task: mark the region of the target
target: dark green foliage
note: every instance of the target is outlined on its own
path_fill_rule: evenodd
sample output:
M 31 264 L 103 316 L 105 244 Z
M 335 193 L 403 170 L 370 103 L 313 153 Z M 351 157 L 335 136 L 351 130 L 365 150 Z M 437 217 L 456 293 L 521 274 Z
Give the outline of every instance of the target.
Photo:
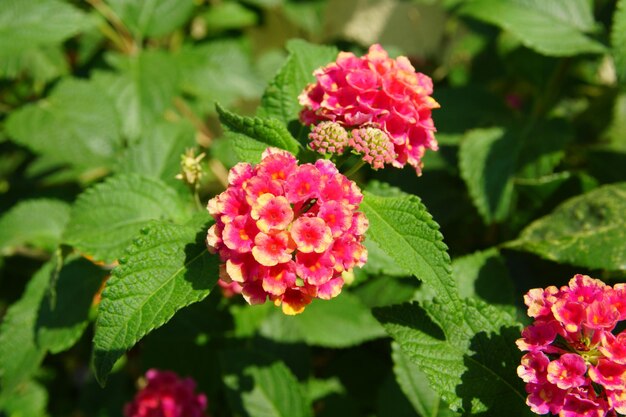
M 626 1 L 578 0 L 375 0 L 157 0 L 0 0 L 0 415 L 10 417 L 119 416 L 148 368 L 168 369 L 193 378 L 208 398 L 210 415 L 217 417 L 375 417 L 528 416 L 524 387 L 516 372 L 521 354 L 515 346 L 525 316 L 522 295 L 532 287 L 564 284 L 576 272 L 615 282 L 626 281 L 626 93 Z M 228 169 L 241 161 L 257 163 L 268 146 L 289 150 L 305 163 L 320 157 L 306 146 L 310 127 L 300 124 L 298 95 L 314 80 L 313 71 L 334 61 L 342 50 L 360 55 L 378 41 L 394 56 L 406 55 L 417 70 L 432 77 L 439 108 L 433 111 L 440 150 L 425 152 L 421 177 L 412 169 L 361 169 L 351 177 L 365 193 L 361 208 L 370 222 L 365 241 L 369 262 L 349 275 L 341 295 L 331 301 L 314 300 L 300 316 L 286 316 L 272 303 L 251 307 L 238 296 L 226 299 L 216 285 L 221 260 L 206 249 L 206 231 L 213 221 L 203 207 L 228 184 Z M 191 183 L 181 180 L 181 156 L 196 157 L 202 174 Z M 358 159 L 351 154 L 334 159 L 344 174 Z

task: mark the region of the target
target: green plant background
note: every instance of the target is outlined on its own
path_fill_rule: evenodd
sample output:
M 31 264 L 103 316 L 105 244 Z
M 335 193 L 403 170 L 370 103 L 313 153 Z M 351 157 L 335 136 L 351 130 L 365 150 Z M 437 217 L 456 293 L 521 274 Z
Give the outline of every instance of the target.
M 626 279 L 626 1 L 622 0 L 157 0 L 0 0 L 0 416 L 119 416 L 136 391 L 136 381 L 149 368 L 170 369 L 195 379 L 208 397 L 210 415 L 264 417 L 530 415 L 516 370 L 521 355 L 513 344 L 527 320 L 521 296 L 530 288 L 565 284 L 574 273 L 586 273 L 612 284 Z M 312 78 L 312 70 L 334 60 L 339 49 L 362 55 L 372 43 L 381 43 L 393 56 L 408 55 L 417 70 L 433 77 L 439 109 L 433 112 L 440 149 L 425 156 L 422 177 L 410 169 L 361 170 L 353 177 L 366 192 L 362 208 L 371 222 L 366 241 L 370 260 L 336 300 L 313 302 L 301 316 L 287 317 L 271 305 L 249 307 L 241 299 L 225 299 L 215 287 L 218 259 L 205 250 L 204 237 L 211 219 L 177 178 L 181 156 L 189 147 L 207 153 L 200 193 L 201 204 L 224 189 L 226 171 L 239 161 L 257 162 L 266 146 L 285 148 L 306 161 L 315 157 L 306 147 L 307 128 L 299 124 L 297 96 Z

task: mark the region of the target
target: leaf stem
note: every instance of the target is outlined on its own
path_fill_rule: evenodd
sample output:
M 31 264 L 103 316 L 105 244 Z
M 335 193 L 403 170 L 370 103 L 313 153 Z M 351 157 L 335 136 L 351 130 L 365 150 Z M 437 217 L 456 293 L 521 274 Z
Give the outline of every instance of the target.
M 114 43 L 124 54 L 131 55 L 136 54 L 139 49 L 139 45 L 135 41 L 132 35 L 117 14 L 106 4 L 101 0 L 85 0 L 106 19 L 109 24 L 102 25 L 100 29 L 104 35 Z
M 356 172 L 358 172 L 360 168 L 364 166 L 366 162 L 364 160 L 360 160 L 354 164 L 344 175 L 349 178 L 353 176 Z

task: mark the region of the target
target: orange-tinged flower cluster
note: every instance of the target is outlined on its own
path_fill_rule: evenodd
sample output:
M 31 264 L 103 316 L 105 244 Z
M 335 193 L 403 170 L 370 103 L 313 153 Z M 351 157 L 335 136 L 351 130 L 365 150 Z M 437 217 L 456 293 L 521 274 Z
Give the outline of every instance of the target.
M 389 163 L 396 167 L 402 167 L 407 164 L 413 166 L 419 175 L 421 171 L 421 161 L 426 149 L 437 150 L 437 143 L 434 136 L 435 128 L 430 111 L 440 106 L 431 96 L 433 89 L 432 80 L 424 74 L 417 72 L 406 57 L 391 59 L 382 47 L 377 44 L 370 47 L 367 55 L 358 58 L 353 53 L 340 52 L 335 62 L 314 71 L 317 82 L 308 86 L 299 96 L 299 102 L 304 107 L 300 114 L 301 121 L 307 125 L 315 125 L 324 121 L 335 122 L 350 130 L 369 125 L 379 128 L 384 132 L 388 141 L 392 143 L 393 149 Z
M 527 402 L 533 412 L 540 414 L 552 413 L 564 417 L 605 417 L 626 414 L 626 330 L 616 335 L 612 333 L 618 323 L 626 319 L 626 284 L 617 284 L 611 287 L 599 280 L 578 274 L 571 279 L 568 286 L 531 289 L 524 298 L 530 316 L 536 321 L 522 331 L 522 338 L 516 342 L 520 350 L 529 352 L 522 357 L 521 364 L 518 368 L 518 375 L 526 382 Z
M 299 165 L 295 157 L 288 152 L 270 148 L 264 152 L 262 160 L 257 166 L 241 163 L 232 168 L 229 174 L 229 188 L 210 200 L 207 207 L 216 222 L 208 231 L 207 244 L 210 250 L 217 251 L 223 262 L 219 285 L 230 294 L 240 292 L 249 304 L 262 304 L 269 298 L 287 314 L 299 314 L 314 298 L 329 299 L 338 295 L 344 283 L 342 274 L 364 264 L 368 254 L 362 242 L 368 223 L 363 213 L 356 211 L 363 197 L 357 185 L 340 174 L 332 162 L 325 160 Z

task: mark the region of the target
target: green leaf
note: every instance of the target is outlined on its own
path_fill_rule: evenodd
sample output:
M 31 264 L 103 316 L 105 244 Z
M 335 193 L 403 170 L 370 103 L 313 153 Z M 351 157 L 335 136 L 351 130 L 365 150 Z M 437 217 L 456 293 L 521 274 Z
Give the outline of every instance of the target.
M 488 303 L 498 305 L 510 307 L 506 310 L 513 315 L 515 311 L 515 295 L 514 287 L 503 259 L 497 249 L 493 248 L 457 258 L 452 262 L 453 275 L 458 284 L 460 296 L 465 298 L 474 297 L 478 298 Z
M 204 13 L 200 15 L 206 26 L 206 32 L 213 34 L 228 30 L 237 29 L 242 29 L 256 24 L 258 20 L 256 13 L 242 5 L 234 2 L 224 2 L 213 5 Z
M 456 414 L 450 410 L 449 407 L 431 387 L 425 374 L 403 353 L 398 344 L 394 342 L 392 345 L 393 370 L 397 381 L 402 391 L 406 396 L 418 414 L 424 417 L 437 417 L 452 416 Z
M 399 416 L 408 417 L 420 417 L 420 415 L 415 411 L 413 406 L 396 381 L 392 372 L 388 372 L 385 378 L 376 385 L 378 385 L 378 389 L 376 405 L 376 417 L 395 417 Z
M 74 246 L 82 252 L 91 256 L 96 260 L 110 263 L 119 258 L 135 236 L 139 233 L 140 229 L 154 219 L 164 219 L 182 223 L 189 218 L 188 210 L 175 191 L 157 179 L 146 178 L 135 174 L 114 176 L 90 188 L 80 195 L 73 207 L 69 223 L 64 235 L 64 242 Z
M 155 122 L 163 121 L 165 111 L 173 106 L 174 97 L 179 93 L 180 73 L 176 59 L 170 54 L 160 51 L 145 51 L 131 57 L 113 55 L 109 57 L 118 72 L 96 72 L 93 78 L 94 82 L 100 86 L 115 104 L 124 135 L 132 141 L 136 140 L 154 127 Z
M 485 129 L 476 129 L 469 132 L 462 141 L 459 152 L 459 162 L 461 175 L 467 185 L 469 192 L 476 207 L 487 224 L 504 220 L 509 214 L 513 198 L 513 180 L 519 148 L 518 142 L 514 136 L 502 128 L 497 127 Z
M 435 303 L 426 303 L 423 309 L 415 303 L 376 309 L 375 314 L 387 331 L 401 347 L 403 352 L 428 377 L 431 387 L 455 410 L 469 414 L 487 412 L 491 415 L 505 415 L 528 416 L 532 415 L 525 401 L 526 397 L 522 382 L 516 374 L 515 370 L 519 362 L 519 354 L 516 350 L 514 342 L 520 335 L 520 327 L 508 314 L 476 299 L 463 299 L 463 311 L 465 327 L 460 331 L 449 315 L 445 306 Z
M 182 26 L 189 19 L 194 7 L 194 0 L 107 0 L 108 5 L 112 8 L 115 13 L 131 31 L 137 38 L 148 37 L 158 37 L 166 35 Z
M 38 47 L 17 51 L 5 56 L 0 56 L 0 78 L 5 78 L 14 79 L 19 77 L 23 74 L 29 74 L 36 82 L 45 83 L 68 73 L 68 64 L 62 48 L 57 46 L 48 46 L 46 47 Z
M 339 53 L 335 47 L 315 45 L 299 39 L 288 41 L 287 48 L 290 54 L 287 60 L 274 79 L 268 86 L 262 98 L 261 105 L 257 112 L 260 117 L 273 117 L 288 125 L 292 120 L 297 119 L 301 108 L 297 98 L 307 85 L 315 81 L 313 71 L 334 61 Z
M 275 361 L 271 358 L 243 350 L 228 350 L 221 353 L 221 364 L 224 370 L 223 380 L 226 387 L 229 399 L 239 415 L 254 417 L 305 417 L 312 416 L 312 412 L 303 390 L 295 377 L 283 362 Z
M 45 347 L 38 345 L 35 339 L 35 329 L 38 308 L 45 295 L 49 280 L 54 267 L 53 263 L 49 262 L 42 267 L 30 280 L 20 300 L 10 306 L 0 326 L 0 383 L 3 392 L 13 392 L 37 370 L 46 353 Z
M 350 347 L 383 336 L 384 332 L 372 316 L 370 311 L 352 294 L 345 292 L 331 300 L 315 300 L 311 305 L 307 306 L 304 312 L 294 317 L 286 316 L 278 310 L 270 314 L 261 327 L 260 334 L 276 341 L 289 343 L 303 341 L 310 345 L 338 348 Z
M 552 173 L 561 161 L 565 155 L 565 147 L 574 136 L 570 124 L 564 120 L 554 119 L 537 126 L 527 134 L 520 136 L 521 148 L 517 156 L 516 171 L 516 178 L 539 178 Z
M 593 14 L 590 1 L 584 0 L 554 0 L 547 2 L 543 0 L 478 0 L 466 3 L 460 9 L 461 13 L 498 26 L 514 35 L 526 46 L 542 54 L 550 56 L 571 56 L 584 53 L 602 53 L 607 50 L 602 44 L 588 37 L 585 33 L 591 32 L 594 28 Z
M 158 122 L 147 128 L 137 143 L 130 146 L 120 158 L 114 168 L 118 173 L 135 173 L 147 177 L 159 179 L 172 187 L 183 183 L 174 177 L 180 172 L 181 157 L 188 148 L 193 148 L 196 144 L 194 127 L 188 123 L 178 122 L 180 123 Z
M 378 275 L 383 274 L 387 276 L 406 276 L 410 274 L 396 263 L 393 258 L 382 250 L 375 241 L 369 239 L 364 242 L 365 247 L 367 248 L 368 254 L 367 263 L 364 265 L 363 270 L 370 275 Z
M 120 260 L 120 264 L 113 272 L 102 295 L 102 300 L 99 308 L 94 339 L 93 361 L 96 378 L 103 384 L 117 359 L 146 334 L 164 324 L 180 309 L 190 304 L 200 301 L 207 296 L 215 284 L 218 274 L 218 258 L 209 254 L 205 245 L 206 229 L 187 226 L 181 226 L 155 221 L 143 229 L 141 234 L 127 250 L 127 255 Z
M 69 219 L 70 213 L 70 205 L 62 201 L 49 199 L 35 199 L 31 200 L 24 200 L 15 205 L 0 218 L 0 253 L 6 256 L 12 254 L 19 247 L 24 245 L 51 251 L 55 249 L 60 242 L 63 231 Z
M 298 141 L 293 138 L 283 123 L 276 119 L 270 118 L 240 116 L 224 109 L 217 103 L 216 107 L 221 122 L 231 131 L 245 135 L 255 140 L 277 148 L 285 149 L 296 156 L 301 148 L 301 146 Z
M 622 84 L 626 81 L 626 0 L 618 0 L 613 17 L 613 22 L 611 30 L 611 37 L 612 53 L 618 78 Z
M 90 27 L 93 23 L 85 13 L 64 1 L 56 0 L 3 0 L 0 4 L 0 62 L 7 56 L 40 46 L 58 44 L 69 38 Z
M 460 301 L 456 284 L 451 275 L 450 259 L 437 223 L 432 219 L 426 208 L 416 196 L 406 195 L 395 197 L 381 197 L 366 192 L 361 208 L 369 220 L 369 228 L 366 235 L 367 239 L 371 239 L 402 268 L 414 275 L 432 288 L 441 302 L 448 306 L 453 316 L 458 316 L 459 312 L 458 308 Z
M 91 168 L 110 165 L 115 155 L 122 146 L 118 120 L 113 104 L 99 87 L 92 82 L 69 78 L 61 81 L 48 97 L 35 104 L 29 104 L 12 113 L 6 120 L 6 131 L 12 139 L 38 153 L 44 154 L 58 162 Z
M 413 299 L 416 292 L 420 286 L 420 283 L 412 277 L 398 278 L 381 275 L 383 276 L 371 277 L 352 291 L 367 307 L 379 307 L 391 305 L 409 301 Z
M 52 353 L 59 353 L 73 346 L 82 335 L 88 324 L 88 317 L 94 294 L 100 287 L 107 272 L 97 267 L 92 263 L 84 259 L 80 258 L 67 262 L 61 269 L 55 281 L 56 285 L 53 291 L 49 291 L 40 304 L 36 326 L 37 341 L 41 345 L 46 347 Z
M 268 144 L 261 142 L 243 134 L 227 131 L 224 134 L 224 140 L 230 141 L 233 148 L 238 158 L 243 162 L 258 164 L 262 158 L 262 153 L 268 148 Z
M 517 240 L 506 244 L 510 248 L 532 252 L 546 259 L 594 269 L 619 270 L 626 270 L 626 219 L 624 215 L 626 211 L 626 183 L 605 186 L 568 200 L 560 205 L 550 214 L 537 220 L 524 229 Z
M 48 399 L 48 394 L 45 388 L 33 380 L 29 380 L 22 383 L 19 388 L 12 392 L 4 391 L 0 394 L 0 414 L 7 417 L 41 417 L 46 415 L 46 407 Z M 5 414 L 1 413 L 3 410 Z
M 182 87 L 185 92 L 206 102 L 212 108 L 215 101 L 228 106 L 239 100 L 258 100 L 262 93 L 263 87 L 262 81 L 252 66 L 250 47 L 244 42 L 237 40 L 221 40 L 197 46 L 188 46 L 180 52 L 180 61 L 182 76 Z M 237 3 L 223 3 L 223 5 L 233 4 Z

